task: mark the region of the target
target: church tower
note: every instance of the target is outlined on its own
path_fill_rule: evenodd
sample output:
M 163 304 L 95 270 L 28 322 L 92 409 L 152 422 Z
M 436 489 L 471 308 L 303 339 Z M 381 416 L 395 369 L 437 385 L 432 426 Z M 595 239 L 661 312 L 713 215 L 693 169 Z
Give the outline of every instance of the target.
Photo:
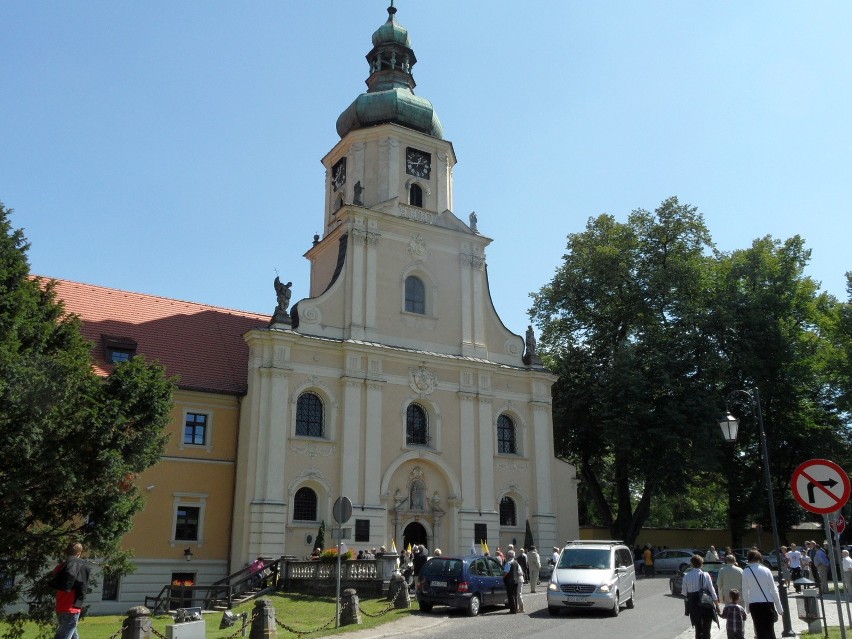
M 492 305 L 484 253 L 491 240 L 479 232 L 474 213 L 464 223 L 453 210 L 453 170 L 457 158 L 431 102 L 414 93 L 415 54 L 407 30 L 397 22 L 393 5 L 385 22 L 372 36 L 367 87 L 337 119 L 338 142 L 322 160 L 326 171 L 322 235 L 304 255 L 311 263 L 310 295 L 288 310 L 280 305 L 269 328 L 249 331 L 249 387 L 241 413 L 232 559 L 234 567 L 255 556 L 308 555 L 320 522 L 331 524 L 331 506 L 338 496 L 350 497 L 354 505 L 352 547 L 360 548 L 420 543 L 452 552 L 469 551 L 471 541 L 497 546 L 523 540 L 527 521 L 539 546 L 546 548 L 577 534 L 575 468 L 554 458 L 550 390 L 555 377 L 541 366 L 531 333 L 525 339 L 504 327 Z

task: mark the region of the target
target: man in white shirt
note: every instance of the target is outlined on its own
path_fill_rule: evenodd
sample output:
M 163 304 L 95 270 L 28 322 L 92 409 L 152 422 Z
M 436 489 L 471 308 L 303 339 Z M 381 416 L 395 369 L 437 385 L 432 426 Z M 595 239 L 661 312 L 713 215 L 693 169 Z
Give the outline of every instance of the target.
M 842 563 L 843 573 L 844 591 L 846 595 L 847 602 L 851 600 L 850 593 L 852 593 L 852 559 L 848 550 L 844 549 L 842 552 Z
M 535 546 L 531 546 L 530 551 L 527 555 L 527 559 L 530 576 L 530 589 L 532 593 L 535 593 L 539 578 L 539 574 L 541 566 L 541 561 L 539 553 L 537 551 Z
M 801 586 L 795 585 L 795 581 L 802 577 L 802 554 L 798 549 L 795 543 L 791 543 L 790 550 L 787 554 L 787 558 L 789 563 L 789 567 L 791 572 L 791 581 L 793 581 L 797 593 L 801 591 Z
M 748 609 L 753 621 L 756 639 L 775 639 L 774 624 L 776 620 L 775 613 L 779 616 L 783 614 L 783 610 L 775 581 L 771 572 L 766 566 L 762 565 L 763 557 L 759 551 L 752 549 L 747 555 L 748 565 L 743 572 L 742 602 Z
M 553 547 L 553 552 L 551 558 L 551 564 L 555 566 L 557 564 L 559 557 L 559 551 L 558 547 Z

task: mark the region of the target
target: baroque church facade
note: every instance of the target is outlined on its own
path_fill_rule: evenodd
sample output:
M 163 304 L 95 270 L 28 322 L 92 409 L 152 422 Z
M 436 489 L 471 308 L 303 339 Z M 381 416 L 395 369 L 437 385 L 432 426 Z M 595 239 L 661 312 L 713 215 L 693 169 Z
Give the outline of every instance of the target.
M 94 343 L 95 368 L 104 375 L 135 353 L 162 363 L 168 374 L 179 378 L 167 447 L 161 460 L 134 481 L 147 499 L 123 545 L 133 552 L 137 571 L 120 579 L 104 576 L 100 590 L 87 598 L 93 613 L 120 613 L 170 583 L 209 584 L 239 570 L 256 557 L 308 556 L 321 523 L 333 527 L 333 504 L 338 497 L 347 496 L 354 506 L 347 545 L 359 549 L 421 544 L 451 554 L 466 554 L 486 541 L 490 548 L 524 542 L 527 523 L 539 548 L 547 549 L 579 536 L 575 468 L 554 456 L 551 389 L 556 377 L 543 367 L 530 330 L 524 338 L 507 330 L 492 307 L 485 253 L 491 240 L 479 232 L 473 213 L 463 222 L 453 211 L 454 152 L 431 103 L 413 92 L 415 55 L 406 29 L 398 23 L 392 6 L 387 20 L 373 35 L 366 91 L 342 112 L 336 124 L 340 140 L 322 160 L 326 170 L 322 233 L 305 254 L 311 265 L 309 296 L 290 306 L 290 285 L 276 281 L 278 304 L 271 322 L 269 316 L 59 280 L 56 289 L 67 310 L 80 316 L 84 335 Z
M 351 546 L 419 543 L 451 552 L 469 551 L 472 542 L 487 541 L 491 547 L 523 540 L 527 521 L 539 546 L 547 548 L 577 535 L 575 468 L 554 458 L 551 387 L 556 378 L 541 365 L 530 330 L 525 340 L 504 327 L 491 303 L 485 253 L 491 240 L 478 232 L 474 213 L 466 224 L 453 213 L 453 172 L 456 156 L 430 101 L 414 94 L 413 67 L 416 61 L 407 30 L 398 23 L 391 5 L 388 20 L 372 35 L 367 88 L 337 119 L 338 142 L 322 160 L 326 170 L 323 233 L 305 255 L 311 264 L 310 297 L 297 302 L 288 314 L 284 301 L 270 327 L 251 331 L 245 336 L 250 350 L 248 388 L 241 415 L 232 563 L 259 555 L 304 554 L 319 519 L 329 521 L 334 500 L 344 495 L 353 502 Z

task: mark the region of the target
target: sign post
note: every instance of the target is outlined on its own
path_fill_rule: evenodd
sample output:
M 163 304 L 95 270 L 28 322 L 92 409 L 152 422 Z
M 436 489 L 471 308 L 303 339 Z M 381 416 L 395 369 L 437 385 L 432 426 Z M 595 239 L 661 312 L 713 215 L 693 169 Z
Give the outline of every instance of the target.
M 836 542 L 834 531 L 842 532 L 845 527 L 845 521 L 841 523 L 842 517 L 838 520 L 837 513 L 849 499 L 852 489 L 848 475 L 841 467 L 832 461 L 821 459 L 812 459 L 799 465 L 794 472 L 791 483 L 793 495 L 803 508 L 811 512 L 822 514 L 825 531 L 825 538 L 831 542 L 829 560 L 835 566 L 842 564 L 839 554 L 839 547 Z M 846 639 L 845 627 L 836 570 L 831 570 L 842 639 Z M 827 584 L 821 584 L 821 591 Z
M 337 540 L 337 568 L 336 591 L 336 609 L 335 628 L 339 628 L 340 610 L 341 582 L 341 540 L 349 537 L 344 537 L 346 529 L 339 527 L 350 520 L 352 513 L 352 505 L 351 500 L 347 497 L 342 496 L 337 498 L 333 506 L 333 515 L 335 520 L 339 526 L 335 531 Z

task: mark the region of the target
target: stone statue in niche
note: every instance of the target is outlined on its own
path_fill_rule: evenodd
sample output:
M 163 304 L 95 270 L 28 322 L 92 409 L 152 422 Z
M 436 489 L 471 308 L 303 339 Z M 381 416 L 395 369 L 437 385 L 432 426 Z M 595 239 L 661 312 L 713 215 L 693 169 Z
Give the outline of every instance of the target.
M 360 181 L 357 181 L 353 188 L 354 194 L 353 204 L 356 205 L 363 206 L 363 202 L 361 198 L 362 192 L 363 194 L 364 189 L 361 185 Z
M 477 216 L 475 211 L 470 213 L 469 220 L 469 224 L 470 228 L 474 233 L 478 233 L 477 222 Z
M 425 488 L 422 482 L 416 481 L 412 483 L 410 490 L 410 497 L 409 502 L 411 510 L 424 510 L 425 506 Z
M 275 276 L 274 287 L 276 292 L 277 304 L 273 314 L 272 323 L 279 323 L 290 324 L 291 320 L 288 309 L 290 303 L 292 282 L 282 283 L 279 276 Z

